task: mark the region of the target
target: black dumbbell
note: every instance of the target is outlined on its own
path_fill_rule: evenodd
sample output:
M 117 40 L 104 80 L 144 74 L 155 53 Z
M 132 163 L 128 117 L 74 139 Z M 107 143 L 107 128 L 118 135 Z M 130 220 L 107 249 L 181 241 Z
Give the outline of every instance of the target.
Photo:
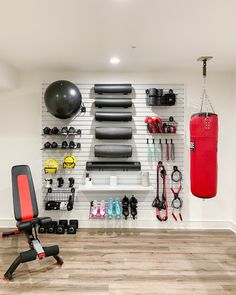
M 59 225 L 63 225 L 66 229 L 68 225 L 68 220 L 64 219 L 60 219 L 59 221 Z
M 78 228 L 79 223 L 77 219 L 72 219 L 70 220 L 69 221 L 69 225 L 75 225 L 77 230 Z
M 64 234 L 65 232 L 65 226 L 61 224 L 58 224 L 56 228 L 56 234 Z
M 57 222 L 58 221 L 52 221 L 48 227 L 47 228 L 47 233 L 52 234 L 56 232 Z
M 76 234 L 76 229 L 77 229 L 75 224 L 69 224 L 67 228 L 67 234 Z
M 39 226 L 38 231 L 38 233 L 43 234 L 47 233 L 46 232 L 46 226 Z

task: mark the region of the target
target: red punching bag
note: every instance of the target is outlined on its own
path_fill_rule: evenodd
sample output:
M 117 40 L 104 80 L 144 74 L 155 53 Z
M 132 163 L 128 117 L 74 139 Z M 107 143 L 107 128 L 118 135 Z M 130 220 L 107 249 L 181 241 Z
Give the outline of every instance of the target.
M 217 155 L 218 133 L 218 116 L 214 112 L 213 108 L 207 95 L 205 87 L 206 69 L 206 63 L 207 59 L 202 59 L 204 64 L 203 71 L 204 81 L 202 99 L 201 109 L 199 113 L 192 115 L 190 122 L 190 167 L 191 189 L 192 194 L 197 197 L 206 199 L 215 197 L 217 193 Z M 210 106 L 213 112 L 202 112 L 203 105 L 206 100 L 208 106 Z

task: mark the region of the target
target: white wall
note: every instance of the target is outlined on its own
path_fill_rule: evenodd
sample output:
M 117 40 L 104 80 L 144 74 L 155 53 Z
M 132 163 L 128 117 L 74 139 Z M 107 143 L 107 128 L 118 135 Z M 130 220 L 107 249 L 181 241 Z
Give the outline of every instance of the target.
M 226 227 L 233 218 L 233 214 L 236 210 L 232 210 L 235 189 L 234 182 L 234 169 L 235 165 L 232 161 L 232 157 L 234 150 L 233 121 L 232 104 L 234 100 L 233 94 L 234 92 L 234 77 L 229 73 L 211 73 L 208 82 L 208 91 L 219 117 L 220 122 L 219 139 L 219 187 L 217 198 L 205 201 L 200 200 L 192 196 L 189 192 L 189 145 L 188 124 L 190 116 L 199 109 L 199 98 L 201 86 L 201 72 L 195 73 L 122 73 L 85 73 L 81 74 L 75 73 L 48 73 L 30 72 L 21 76 L 19 87 L 13 91 L 0 92 L 0 101 L 1 145 L 0 194 L 0 226 L 14 225 L 11 190 L 10 171 L 12 165 L 26 163 L 31 166 L 36 188 L 40 202 L 41 182 L 41 153 L 40 149 L 41 145 L 41 102 L 42 82 L 50 82 L 61 78 L 80 83 L 98 82 L 118 82 L 145 83 L 185 83 L 186 87 L 186 112 L 185 116 L 186 128 L 185 161 L 185 207 L 188 208 L 184 225 L 194 227 Z M 157 221 L 154 223 L 150 223 L 149 226 L 161 227 L 160 223 Z M 174 224 L 167 223 L 166 225 L 174 226 Z
M 236 74 L 234 74 L 233 77 L 233 99 L 232 110 L 230 114 L 233 118 L 233 127 L 236 123 L 236 115 L 235 117 L 236 111 Z M 236 187 L 235 180 L 233 180 L 234 184 L 233 196 L 232 201 L 232 219 L 235 233 L 236 231 Z M 233 137 L 232 160 L 232 166 L 236 167 L 236 158 L 234 155 L 236 148 L 236 138 L 235 133 L 236 132 L 232 131 Z M 236 174 L 235 172 L 234 175 Z

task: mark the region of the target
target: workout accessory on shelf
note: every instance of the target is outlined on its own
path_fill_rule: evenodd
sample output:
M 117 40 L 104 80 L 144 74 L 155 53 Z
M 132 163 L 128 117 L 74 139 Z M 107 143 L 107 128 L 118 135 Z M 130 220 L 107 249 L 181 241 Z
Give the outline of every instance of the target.
M 75 157 L 71 156 L 66 156 L 63 162 L 63 168 L 66 169 L 73 169 L 75 166 L 77 161 Z
M 68 225 L 68 220 L 64 219 L 60 219 L 59 221 L 59 225 L 64 225 L 65 229 Z
M 68 131 L 68 134 L 75 134 L 76 133 L 76 129 L 74 127 L 70 127 Z
M 89 171 L 140 171 L 141 169 L 141 163 L 139 162 L 113 162 L 105 161 L 107 162 L 99 161 L 88 161 L 90 162 L 86 162 L 86 170 Z
M 51 201 L 47 201 L 45 204 L 45 210 L 60 210 L 60 208 L 61 202 L 57 201 L 53 201 L 53 200 Z
M 171 115 L 168 119 L 164 119 L 159 117 L 153 117 L 153 118 L 148 116 L 148 117 L 145 118 L 144 123 L 148 124 L 147 125 L 147 129 L 148 133 L 176 133 L 176 129 L 177 123 Z
M 161 161 L 160 160 L 157 166 L 157 187 L 156 196 L 154 200 L 153 199 L 152 207 L 155 207 L 156 209 L 156 216 L 159 221 L 166 221 L 168 218 L 168 203 L 166 189 L 166 170 Z M 160 177 L 161 177 L 163 182 L 162 187 L 162 193 L 160 196 Z
M 60 178 L 57 178 L 58 184 L 58 188 L 59 188 L 63 187 L 64 183 L 64 179 L 62 177 L 58 177 Z
M 71 177 L 67 180 L 69 180 L 69 187 L 72 188 L 73 188 L 75 181 L 73 177 Z
M 152 155 L 151 148 L 149 143 L 149 139 L 147 139 L 147 156 L 148 162 L 151 162 L 152 160 Z
M 44 97 L 45 104 L 49 112 L 54 116 L 60 119 L 65 119 L 70 118 L 77 114 L 80 109 L 82 105 L 82 97 L 80 91 L 76 85 L 69 81 L 60 80 L 54 82 L 48 86 L 45 92 Z
M 118 144 L 120 145 L 111 144 L 107 144 L 105 145 L 95 145 L 94 148 L 94 153 L 95 157 L 115 158 L 119 158 L 130 157 L 132 156 L 132 146 L 130 145 L 124 145 Z
M 144 172 L 143 170 L 142 175 L 142 186 L 148 187 L 149 185 L 149 172 L 148 171 Z
M 55 142 L 54 141 L 51 145 L 51 148 L 58 148 L 58 144 Z
M 53 174 L 57 173 L 57 172 L 59 168 L 59 164 L 57 160 L 53 159 L 50 159 L 46 160 L 46 161 L 44 165 L 44 171 L 45 173 L 49 173 Z
M 51 193 L 52 192 L 52 188 L 53 180 L 54 179 L 48 178 L 45 179 L 46 185 L 46 186 L 48 193 Z
M 64 189 L 60 188 L 61 189 L 52 190 L 51 193 L 47 192 L 45 197 L 44 200 L 45 206 L 45 210 L 59 210 L 70 211 L 73 209 L 74 201 L 75 188 Z
M 47 227 L 45 226 L 39 226 L 38 229 L 38 233 L 43 234 L 45 234 L 47 231 Z
M 58 224 L 56 227 L 56 234 L 65 234 L 65 226 L 61 224 Z
M 62 150 L 63 149 L 67 149 L 68 145 L 69 144 L 65 141 L 63 141 L 61 145 Z
M 64 126 L 66 127 L 62 127 L 60 134 L 62 134 L 67 135 L 69 131 L 68 128 L 69 127 Z
M 67 210 L 69 211 L 73 210 L 74 202 L 74 194 L 72 194 L 71 196 L 70 194 L 67 205 Z
M 50 142 L 46 142 L 45 144 L 44 142 L 44 149 L 48 149 L 51 148 L 51 143 Z
M 91 211 L 92 209 L 91 213 L 91 217 L 94 218 L 98 217 L 99 209 L 98 203 L 97 200 L 95 200 L 91 202 Z
M 118 198 L 115 199 L 114 207 L 115 217 L 116 219 L 120 219 L 121 217 L 121 208 L 120 199 Z
M 211 57 L 200 57 L 198 60 L 203 62 L 203 89 L 201 97 L 201 107 L 199 113 L 192 115 L 190 122 L 190 167 L 191 189 L 192 194 L 197 197 L 205 199 L 206 198 L 212 198 L 216 196 L 217 192 L 217 173 L 218 168 L 217 159 L 218 131 L 218 115 L 215 113 L 206 91 L 206 71 L 207 61 Z M 204 103 L 206 106 L 206 112 L 203 112 Z
M 110 198 L 108 200 L 107 215 L 108 219 L 112 219 L 113 217 L 113 200 L 114 199 Z
M 69 147 L 70 149 L 74 149 L 76 147 L 76 143 L 75 145 L 74 141 L 70 141 L 69 143 Z
M 170 158 L 173 162 L 175 159 L 175 148 L 174 144 L 173 139 L 171 139 L 170 148 Z
M 53 221 L 49 224 L 51 225 L 48 225 L 46 229 L 46 233 L 52 234 L 56 232 L 57 221 Z
M 76 225 L 70 224 L 67 226 L 67 234 L 76 234 L 76 229 L 77 231 Z
M 96 112 L 95 115 L 95 120 L 98 121 L 122 121 L 127 122 L 132 120 L 132 113 L 130 112 Z
M 130 98 L 116 98 L 110 97 L 112 98 L 106 97 L 95 97 L 95 107 L 100 108 L 108 107 L 111 108 L 128 108 L 132 106 L 132 99 Z
M 157 150 L 155 142 L 155 140 L 153 137 L 153 159 L 155 163 L 157 160 Z
M 3 279 L 8 280 L 12 279 L 13 273 L 21 263 L 23 263 L 46 257 L 53 256 L 57 263 L 61 265 L 63 264 L 63 260 L 59 256 L 59 247 L 56 245 L 43 248 L 37 236 L 37 230 L 36 230 L 38 226 L 46 226 L 50 224 L 52 220 L 48 217 L 44 217 L 42 218 L 38 217 L 38 209 L 34 186 L 32 177 L 30 169 L 27 165 L 21 165 L 12 167 L 12 186 L 13 196 L 14 210 L 15 218 L 17 222 L 17 230 L 10 232 L 3 232 L 2 237 L 6 238 L 11 235 L 15 235 L 21 233 L 25 233 L 29 246 L 30 250 L 20 253 L 19 255 L 8 269 L 4 275 Z
M 111 127 L 113 128 L 107 127 L 96 127 L 95 132 L 95 137 L 98 139 L 119 139 L 131 139 L 132 137 L 132 128 L 130 127 Z
M 132 85 L 130 84 L 95 84 L 94 87 L 94 92 L 98 94 L 102 94 L 113 93 L 113 94 L 118 93 L 128 94 L 132 92 Z
M 122 214 L 124 215 L 125 219 L 126 221 L 128 217 L 130 212 L 129 211 L 129 207 L 130 203 L 128 198 L 125 196 L 124 197 L 122 200 Z
M 146 117 L 144 121 L 147 125 L 148 132 L 151 133 L 161 133 L 163 132 L 162 127 L 163 123 L 161 119 L 158 117 L 153 117 L 155 118 L 150 117 Z
M 179 170 L 177 166 L 173 166 L 173 171 L 171 175 L 171 180 L 172 182 L 171 186 L 171 190 L 173 194 L 173 199 L 171 203 L 172 211 L 172 216 L 176 222 L 177 221 L 178 221 L 176 214 L 175 215 L 175 210 L 178 210 L 178 213 L 180 221 L 184 220 L 183 219 L 182 216 L 181 211 L 183 204 L 183 200 L 179 196 L 180 191 L 181 193 L 182 187 L 181 183 L 182 179 L 182 174 Z M 178 185 L 177 191 L 176 189 L 175 186 Z M 174 185 L 175 183 L 176 185 Z
M 51 129 L 49 127 L 45 127 L 43 130 L 43 133 L 46 135 L 50 135 L 51 133 Z
M 76 219 L 72 219 L 70 220 L 69 221 L 69 225 L 75 225 L 76 229 L 80 228 L 79 227 L 79 221 Z
M 106 216 L 106 208 L 105 201 L 103 200 L 101 200 L 99 210 L 100 208 L 99 212 L 100 214 L 100 218 L 105 218 Z
M 162 99 L 160 99 L 163 95 L 163 89 L 149 88 L 150 89 L 146 89 L 146 94 L 148 95 L 147 104 L 149 106 L 153 106 L 160 105 L 160 100 Z
M 167 139 L 165 139 L 166 151 L 166 161 L 169 161 L 170 157 L 169 152 L 169 144 Z
M 56 135 L 59 133 L 59 129 L 57 127 L 53 127 L 51 130 L 51 134 Z
M 159 143 L 160 157 L 160 161 L 163 161 L 163 147 L 161 139 L 159 139 Z
M 134 220 L 135 220 L 137 213 L 137 207 L 138 201 L 132 194 L 132 197 L 130 199 L 130 212 Z
M 175 104 L 176 100 L 176 96 L 172 89 L 169 90 L 169 92 L 163 95 L 163 89 L 150 88 L 146 90 L 146 93 L 148 97 L 147 100 L 147 105 L 150 106 L 171 106 Z

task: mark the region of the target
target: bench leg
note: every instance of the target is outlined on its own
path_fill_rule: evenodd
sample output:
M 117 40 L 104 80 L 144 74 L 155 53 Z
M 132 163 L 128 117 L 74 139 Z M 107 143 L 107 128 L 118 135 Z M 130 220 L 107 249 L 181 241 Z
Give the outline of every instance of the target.
M 57 264 L 62 265 L 64 263 L 61 257 L 57 255 L 53 256 L 57 262 Z
M 8 269 L 4 275 L 3 279 L 6 280 L 11 280 L 12 278 L 12 276 L 14 272 L 20 264 L 21 263 L 21 259 L 20 256 L 18 256 L 11 265 Z

